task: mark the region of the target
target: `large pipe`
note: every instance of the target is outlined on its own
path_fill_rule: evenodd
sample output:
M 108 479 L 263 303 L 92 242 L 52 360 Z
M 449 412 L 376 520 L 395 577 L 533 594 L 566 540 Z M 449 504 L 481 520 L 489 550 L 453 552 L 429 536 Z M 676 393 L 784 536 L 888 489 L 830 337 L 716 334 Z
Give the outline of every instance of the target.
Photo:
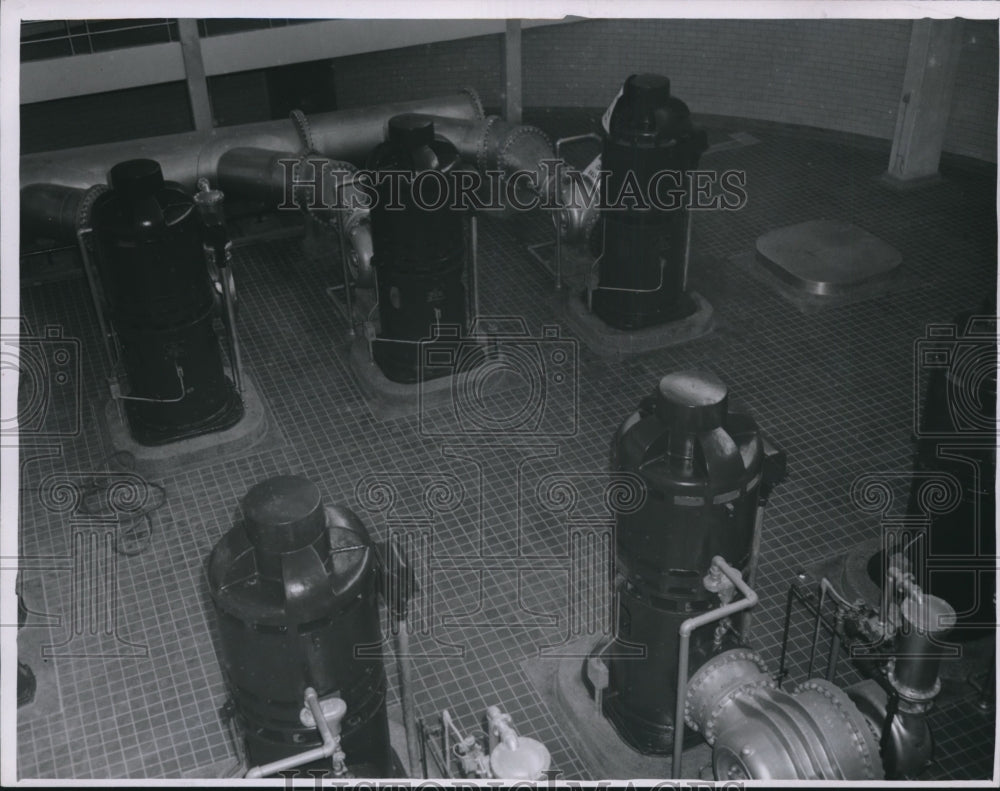
M 405 113 L 422 113 L 471 120 L 483 118 L 482 106 L 475 92 L 468 89 L 459 93 L 425 99 L 317 114 L 308 118 L 310 145 L 306 146 L 295 123 L 289 119 L 218 128 L 205 132 L 191 132 L 28 155 L 20 159 L 21 186 L 43 183 L 83 188 L 106 183 L 110 167 L 121 161 L 138 158 L 154 159 L 160 163 L 165 179 L 176 182 L 190 192 L 194 192 L 199 177 L 213 178 L 220 158 L 226 151 L 239 146 L 249 146 L 282 151 L 301 151 L 308 146 L 320 153 L 360 163 L 375 145 L 383 141 L 388 118 Z
M 383 141 L 389 118 L 401 113 L 418 112 L 470 119 L 482 118 L 482 108 L 477 95 L 470 89 L 460 93 L 428 99 L 317 114 L 300 125 L 289 119 L 101 145 L 30 155 L 21 158 L 21 225 L 25 236 L 73 242 L 78 229 L 79 209 L 85 190 L 96 184 L 106 184 L 108 171 L 118 162 L 136 158 L 150 158 L 159 162 L 166 180 L 177 182 L 190 193 L 196 192 L 198 180 L 206 177 L 214 187 L 222 159 L 229 161 L 229 183 L 223 190 L 233 189 L 231 198 L 260 197 L 255 191 L 263 185 L 284 185 L 284 167 L 275 160 L 286 155 L 277 152 L 301 152 L 306 148 L 340 159 L 362 161 L 374 147 Z M 264 157 L 258 161 L 231 155 L 234 149 L 257 150 Z M 252 187 L 250 197 L 242 194 L 243 189 Z
M 316 154 L 298 154 L 251 147 L 236 147 L 226 152 L 219 160 L 217 171 L 217 183 L 222 192 L 243 199 L 255 201 L 269 209 L 294 206 L 309 213 L 316 219 L 331 222 L 335 219 L 338 233 L 344 242 L 342 254 L 347 256 L 350 276 L 358 286 L 369 287 L 374 284 L 373 249 L 368 212 L 356 181 L 352 178 L 357 170 L 352 163 Z
M 436 133 L 446 138 L 457 148 L 462 159 L 475 165 L 480 172 L 499 171 L 506 180 L 521 172 L 530 175 L 518 177 L 516 184 L 516 200 L 524 206 L 536 199 L 543 205 L 564 207 L 555 218 L 562 237 L 571 240 L 582 238 L 590 215 L 574 206 L 575 198 L 568 175 L 570 169 L 557 157 L 552 143 L 544 132 L 535 127 L 510 123 L 496 116 L 491 116 L 481 119 L 450 117 L 432 117 Z
M 64 241 L 73 241 L 76 237 L 78 222 L 78 212 L 86 189 L 49 183 L 37 183 L 28 185 L 21 190 L 21 232 L 23 237 L 31 239 L 50 239 Z

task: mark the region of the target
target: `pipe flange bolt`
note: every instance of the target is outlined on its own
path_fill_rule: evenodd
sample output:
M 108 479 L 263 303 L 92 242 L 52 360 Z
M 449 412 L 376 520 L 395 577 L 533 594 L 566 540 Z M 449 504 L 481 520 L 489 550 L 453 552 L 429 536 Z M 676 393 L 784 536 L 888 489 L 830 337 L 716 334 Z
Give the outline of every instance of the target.
M 293 109 L 289 116 L 292 121 L 301 144 L 303 151 L 307 155 L 315 151 L 312 138 L 310 125 L 307 117 L 304 112 L 299 109 Z
M 98 197 L 103 194 L 109 191 L 109 186 L 102 184 L 96 184 L 87 189 L 81 199 L 77 207 L 75 222 L 76 231 L 78 232 L 86 228 L 90 228 L 93 207 Z
M 488 141 L 490 137 L 493 126 L 501 120 L 498 116 L 492 115 L 485 119 L 483 130 L 478 142 L 476 160 L 477 158 L 477 168 L 481 173 L 485 173 L 489 170 L 488 157 Z
M 461 92 L 466 94 L 470 99 L 473 105 L 477 119 L 481 119 L 485 118 L 485 112 L 479 94 L 474 88 L 466 86 L 461 89 Z

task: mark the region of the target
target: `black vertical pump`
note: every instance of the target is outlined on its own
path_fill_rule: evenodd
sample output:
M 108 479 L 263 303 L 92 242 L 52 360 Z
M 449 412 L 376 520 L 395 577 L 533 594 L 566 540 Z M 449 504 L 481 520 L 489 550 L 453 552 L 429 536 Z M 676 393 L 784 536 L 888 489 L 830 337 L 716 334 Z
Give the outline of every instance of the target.
M 745 573 L 750 566 L 758 506 L 770 482 L 783 474 L 783 455 L 770 457 L 754 418 L 730 407 L 727 386 L 711 373 L 683 371 L 664 376 L 656 389 L 620 427 L 612 441 L 611 470 L 636 473 L 645 484 L 646 498 L 638 510 L 616 516 L 617 634 L 611 644 L 597 649 L 608 666 L 608 687 L 603 696 L 603 712 L 625 740 L 641 753 L 669 753 L 673 742 L 678 664 L 678 633 L 683 620 L 721 605 L 720 597 L 703 582 L 716 554 Z M 732 633 L 717 631 L 718 624 L 709 624 L 693 631 L 690 644 L 690 672 L 733 643 Z
M 340 732 L 348 767 L 356 776 L 391 777 L 397 771 L 389 737 L 386 707 L 387 682 L 380 647 L 382 638 L 377 598 L 381 582 L 379 556 L 362 521 L 348 509 L 323 505 L 318 487 L 304 477 L 284 475 L 264 480 L 250 489 L 241 503 L 243 519 L 219 540 L 209 557 L 207 575 L 220 635 L 220 656 L 250 764 L 259 765 L 296 755 L 321 744 L 320 734 L 300 720 L 305 690 L 312 687 L 320 700 L 336 695 L 347 705 Z
M 602 198 L 601 232 L 595 235 L 595 243 L 600 246 L 599 283 L 591 298 L 594 312 L 607 324 L 618 329 L 633 330 L 683 318 L 694 311 L 695 305 L 685 294 L 687 229 L 688 171 L 696 167 L 707 146 L 707 132 L 693 128 L 688 106 L 670 93 L 670 79 L 653 73 L 629 76 L 613 108 L 603 146 L 602 167 L 611 174 Z
M 422 340 L 436 337 L 440 326 L 458 327 L 460 333 L 466 332 L 466 293 L 463 281 L 466 253 L 464 212 L 452 205 L 455 192 L 451 177 L 460 163 L 458 151 L 450 142 L 435 134 L 433 121 L 425 116 L 406 114 L 389 119 L 387 140 L 372 151 L 367 166 L 375 175 L 378 199 L 371 211 L 371 221 L 381 329 L 374 345 L 374 359 L 388 379 L 405 384 L 453 373 L 453 366 L 434 366 L 436 347 L 452 347 L 456 341 L 418 344 Z
M 151 159 L 138 159 L 119 163 L 110 170 L 110 190 L 96 197 L 92 212 L 95 251 L 100 282 L 117 340 L 128 387 L 122 395 L 129 428 L 135 440 L 144 445 L 159 445 L 230 427 L 243 416 L 243 402 L 224 371 L 220 345 L 213 326 L 216 297 L 203 253 L 203 226 L 192 198 L 177 185 L 164 180 L 160 165 Z

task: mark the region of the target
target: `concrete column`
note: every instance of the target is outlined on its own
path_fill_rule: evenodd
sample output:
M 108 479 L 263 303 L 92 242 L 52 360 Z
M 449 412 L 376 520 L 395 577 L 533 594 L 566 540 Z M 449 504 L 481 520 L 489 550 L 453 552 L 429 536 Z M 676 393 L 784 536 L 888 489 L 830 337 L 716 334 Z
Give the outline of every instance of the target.
M 194 125 L 197 131 L 211 130 L 214 125 L 200 40 L 196 19 L 178 19 L 178 28 Z
M 504 80 L 503 116 L 506 121 L 513 123 L 520 123 L 522 119 L 522 60 L 521 39 L 522 29 L 520 20 L 507 20 L 504 41 L 503 74 Z
M 937 175 L 940 157 L 949 118 L 958 61 L 962 47 L 963 21 L 918 19 L 913 22 L 908 58 L 886 179 L 890 182 L 907 183 Z

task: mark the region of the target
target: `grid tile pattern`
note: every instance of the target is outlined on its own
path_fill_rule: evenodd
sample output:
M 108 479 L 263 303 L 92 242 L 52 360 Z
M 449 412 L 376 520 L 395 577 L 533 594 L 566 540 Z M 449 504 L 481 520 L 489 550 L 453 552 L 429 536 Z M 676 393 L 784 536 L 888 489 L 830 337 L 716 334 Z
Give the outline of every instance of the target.
M 851 503 L 851 484 L 861 473 L 910 470 L 914 343 L 927 325 L 974 306 L 996 287 L 995 181 L 965 174 L 918 192 L 890 193 L 876 182 L 888 154 L 769 131 L 757 145 L 715 153 L 705 166 L 746 169 L 750 202 L 744 211 L 699 215 L 695 228 L 693 286 L 713 303 L 719 328 L 693 343 L 609 364 L 580 347 L 575 431 L 515 440 L 439 436 L 450 424 L 447 409 L 380 422 L 373 418 L 349 375 L 347 326 L 324 292 L 338 269 L 304 254 L 299 239 L 264 241 L 236 249 L 244 358 L 286 439 L 281 447 L 190 468 L 163 481 L 168 500 L 155 514 L 152 545 L 139 556 L 113 558 L 100 551 L 107 524 L 84 520 L 43 485 L 55 474 L 79 481 L 98 468 L 110 450 L 97 428 L 106 371 L 92 310 L 77 282 L 44 284 L 22 292 L 23 311 L 37 336 L 44 325 L 60 325 L 66 337 L 78 339 L 83 390 L 79 403 L 53 402 L 53 410 L 83 410 L 78 436 L 22 442 L 21 545 L 26 562 L 20 585 L 33 614 L 22 634 L 22 661 L 51 667 L 62 711 L 30 706 L 19 711 L 19 773 L 24 778 L 193 777 L 226 765 L 234 755 L 217 712 L 226 697 L 214 646 L 215 628 L 203 579 L 203 563 L 213 543 L 233 524 L 239 500 L 252 484 L 272 474 L 300 473 L 317 482 L 326 501 L 355 508 L 379 538 L 398 530 L 413 538 L 422 587 L 411 620 L 416 707 L 426 719 L 447 707 L 467 731 L 480 727 L 486 705 L 501 704 L 521 732 L 544 741 L 564 779 L 587 779 L 568 724 L 557 722 L 533 690 L 519 663 L 541 649 L 602 631 L 603 582 L 589 554 L 612 524 L 605 501 L 607 453 L 612 431 L 665 372 L 685 366 L 712 369 L 789 455 L 789 477 L 772 496 L 765 525 L 755 632 L 757 646 L 775 669 L 788 582 L 796 570 L 877 535 L 877 519 Z M 853 221 L 898 248 L 917 288 L 806 316 L 730 262 L 773 227 L 817 218 Z M 482 312 L 522 315 L 533 337 L 553 318 L 550 282 L 524 248 L 550 233 L 545 217 L 480 223 Z M 992 769 L 993 724 L 964 702 L 936 712 L 941 759 L 933 770 L 937 779 L 985 778 Z M 99 618 L 108 609 L 118 617 L 111 635 L 74 626 L 73 613 Z M 504 414 L 516 405 L 516 390 L 489 394 L 485 407 Z M 64 643 L 83 656 L 42 656 L 40 645 Z M 808 644 L 807 618 L 798 618 L 791 639 L 799 649 Z M 115 585 L 95 593 L 90 589 L 106 567 Z M 74 565 L 74 545 L 97 547 Z M 801 649 L 792 656 L 792 676 L 804 669 Z M 81 602 L 98 600 L 107 608 L 81 612 Z M 46 629 L 44 614 L 62 616 L 58 625 Z M 552 405 L 573 408 L 561 394 Z

